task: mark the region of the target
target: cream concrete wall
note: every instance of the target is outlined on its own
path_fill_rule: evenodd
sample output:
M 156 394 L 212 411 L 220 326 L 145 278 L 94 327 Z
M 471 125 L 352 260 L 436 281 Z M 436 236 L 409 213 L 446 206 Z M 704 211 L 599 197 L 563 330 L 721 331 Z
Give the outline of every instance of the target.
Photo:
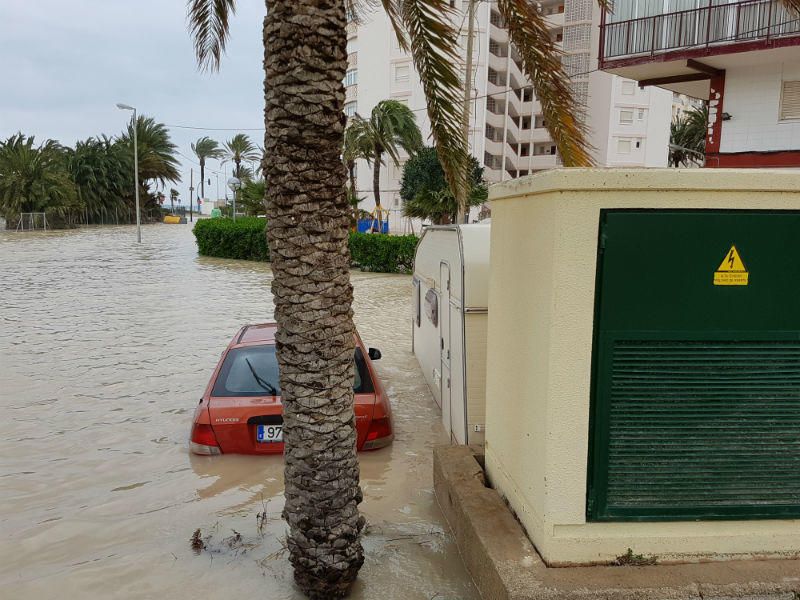
M 494 186 L 489 190 L 493 208 L 489 305 L 486 417 L 486 465 L 491 484 L 506 497 L 544 559 L 551 564 L 611 561 L 631 547 L 636 553 L 656 554 L 664 560 L 716 556 L 800 553 L 800 520 L 643 523 L 587 523 L 585 516 L 595 278 L 600 209 L 607 208 L 719 208 L 800 209 L 800 173 L 763 170 L 574 169 L 552 171 Z

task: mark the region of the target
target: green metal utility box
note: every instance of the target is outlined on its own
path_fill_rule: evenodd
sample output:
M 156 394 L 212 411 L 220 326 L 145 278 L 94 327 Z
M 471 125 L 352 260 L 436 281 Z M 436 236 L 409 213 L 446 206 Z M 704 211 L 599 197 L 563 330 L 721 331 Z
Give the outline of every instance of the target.
M 629 550 L 667 562 L 761 558 L 800 557 L 800 172 L 758 170 L 562 169 L 491 187 L 492 217 L 487 364 L 485 463 L 490 484 L 507 500 L 547 564 L 560 566 L 612 562 Z
M 588 518 L 595 520 L 665 520 L 800 517 L 800 244 L 800 213 L 787 211 L 713 210 L 609 210 L 601 212 L 595 327 L 591 455 Z

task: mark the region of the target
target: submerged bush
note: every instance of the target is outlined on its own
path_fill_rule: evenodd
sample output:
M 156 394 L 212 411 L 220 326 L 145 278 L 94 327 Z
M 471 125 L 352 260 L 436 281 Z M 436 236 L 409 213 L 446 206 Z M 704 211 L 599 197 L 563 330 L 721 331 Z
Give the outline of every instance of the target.
M 265 233 L 266 220 L 257 218 L 247 217 L 234 220 L 223 218 L 199 220 L 193 230 L 198 246 L 199 254 L 206 256 L 250 260 L 269 261 L 269 254 Z M 351 233 L 349 239 L 352 265 L 367 271 L 390 273 L 410 273 L 413 266 L 414 253 L 418 239 L 415 235 L 397 236 L 375 234 Z

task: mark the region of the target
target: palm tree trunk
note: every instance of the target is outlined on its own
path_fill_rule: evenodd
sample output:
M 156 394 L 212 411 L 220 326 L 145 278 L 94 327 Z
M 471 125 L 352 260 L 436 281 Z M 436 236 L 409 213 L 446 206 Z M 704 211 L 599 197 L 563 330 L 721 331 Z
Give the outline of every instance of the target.
M 380 199 L 380 168 L 381 166 L 382 150 L 376 146 L 373 167 L 373 189 L 376 208 L 375 209 L 376 215 L 379 222 L 379 231 L 383 231 L 383 219 L 382 212 L 383 212 Z
M 350 197 L 349 200 L 352 204 L 354 223 L 356 231 L 358 227 L 358 204 L 356 201 L 355 165 L 355 160 L 349 161 L 347 166 L 349 179 L 349 193 Z
M 360 537 L 365 522 L 357 510 L 362 498 L 355 447 L 356 437 L 353 407 L 354 332 L 348 246 L 349 207 L 346 195 L 346 171 L 340 159 L 344 126 L 344 79 L 346 68 L 345 0 L 267 0 L 267 15 L 264 22 L 265 61 L 265 150 L 270 159 L 265 165 L 269 247 L 274 278 L 272 284 L 278 330 L 276 336 L 283 405 L 285 448 L 285 507 L 283 513 L 289 527 L 288 546 L 297 584 L 313 600 L 345 597 L 364 561 Z
M 205 179 L 204 174 L 205 161 L 202 157 L 200 160 L 200 197 L 205 199 L 204 188 L 204 183 Z M 190 198 L 190 207 L 193 202 L 195 198 Z

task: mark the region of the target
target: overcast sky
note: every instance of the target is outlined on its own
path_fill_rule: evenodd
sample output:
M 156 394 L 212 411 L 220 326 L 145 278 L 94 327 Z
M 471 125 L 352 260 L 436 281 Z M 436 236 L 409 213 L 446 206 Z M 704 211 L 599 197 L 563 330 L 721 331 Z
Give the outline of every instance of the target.
M 173 127 L 177 125 L 219 128 L 263 128 L 262 21 L 265 9 L 263 0 L 241 0 L 231 28 L 232 38 L 219 73 L 199 73 L 186 27 L 185 0 L 0 0 L 0 140 L 20 131 L 41 140 L 49 137 L 67 145 L 91 136 L 119 134 L 130 116 L 114 107 L 117 102 L 126 103 L 170 126 L 172 139 L 182 154 L 194 158 L 189 143 L 206 134 L 221 142 L 233 136 L 237 131 L 200 131 Z M 189 169 L 194 167 L 197 183 L 199 167 L 182 156 L 182 181 L 176 185 L 184 199 L 188 195 Z M 256 143 L 263 146 L 263 131 L 246 131 Z M 212 174 L 206 197 L 215 196 L 216 180 Z M 225 181 L 220 175 L 220 194 Z M 213 160 L 210 168 L 221 170 Z

